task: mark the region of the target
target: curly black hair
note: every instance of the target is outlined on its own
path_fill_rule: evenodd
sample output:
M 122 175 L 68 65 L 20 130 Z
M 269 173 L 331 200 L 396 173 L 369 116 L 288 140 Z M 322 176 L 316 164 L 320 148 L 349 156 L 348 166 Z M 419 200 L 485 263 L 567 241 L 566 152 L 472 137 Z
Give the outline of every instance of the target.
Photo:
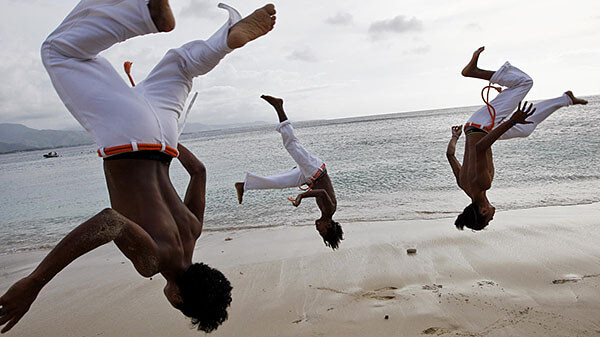
M 341 225 L 337 222 L 331 219 L 331 225 L 327 227 L 327 232 L 323 237 L 326 247 L 330 247 L 334 250 L 338 248 L 341 240 L 343 240 L 343 231 Z
M 455 222 L 455 226 L 460 230 L 462 230 L 466 227 L 476 231 L 479 231 L 483 229 L 490 223 L 485 221 L 485 217 L 480 214 L 478 205 L 471 203 L 463 211 L 457 218 Z
M 194 263 L 178 278 L 177 283 L 184 303 L 177 308 L 186 316 L 191 318 L 192 325 L 199 330 L 209 333 L 217 329 L 219 325 L 228 319 L 227 309 L 231 302 L 231 295 L 232 287 L 229 281 L 221 272 L 202 263 Z

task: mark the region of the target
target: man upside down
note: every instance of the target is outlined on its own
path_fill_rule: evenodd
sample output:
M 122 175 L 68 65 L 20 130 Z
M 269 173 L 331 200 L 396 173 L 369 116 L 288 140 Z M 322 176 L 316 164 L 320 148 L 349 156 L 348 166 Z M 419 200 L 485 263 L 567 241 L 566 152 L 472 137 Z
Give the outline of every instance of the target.
M 192 262 L 195 244 L 202 231 L 205 206 L 206 172 L 204 165 L 188 150 L 178 142 L 178 120 L 192 86 L 193 78 L 210 72 L 226 54 L 271 31 L 275 23 L 275 7 L 268 4 L 243 19 L 234 8 L 218 4 L 229 12 L 229 20 L 206 41 L 192 41 L 179 48 L 169 50 L 144 81 L 130 89 L 107 60 L 97 54 L 115 44 L 136 36 L 174 30 L 175 21 L 167 0 L 82 0 L 42 45 L 42 59 L 58 94 L 70 112 L 93 137 L 98 146 L 98 153 L 104 160 L 104 169 L 111 205 L 73 230 L 51 251 L 31 274 L 14 284 L 0 299 L 0 325 L 6 325 L 1 332 L 9 331 L 26 313 L 44 286 L 58 273 L 81 255 L 112 241 L 131 262 L 140 275 L 149 277 L 160 273 L 166 281 L 164 293 L 169 302 L 192 320 L 199 330 L 211 332 L 227 319 L 227 308 L 231 301 L 231 285 L 222 273 L 203 264 Z M 169 164 L 176 157 L 191 176 L 183 202 L 179 197 L 169 178 Z

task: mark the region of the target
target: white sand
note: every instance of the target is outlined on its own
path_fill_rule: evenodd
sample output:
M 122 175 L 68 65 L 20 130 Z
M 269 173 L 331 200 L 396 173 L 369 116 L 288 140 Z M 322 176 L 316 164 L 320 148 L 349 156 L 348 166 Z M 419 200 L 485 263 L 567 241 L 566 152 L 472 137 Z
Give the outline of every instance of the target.
M 199 240 L 195 258 L 220 269 L 228 276 L 234 287 L 230 319 L 211 336 L 563 336 L 600 336 L 600 204 L 498 212 L 489 230 L 477 233 L 456 231 L 452 219 L 343 224 L 346 236 L 339 251 L 333 252 L 324 245 L 313 227 L 294 227 L 207 233 Z M 112 246 L 107 246 L 82 258 L 58 275 L 43 291 L 26 316 L 8 336 L 200 336 L 205 334 L 191 330 L 185 318 L 168 304 L 161 292 L 165 282 L 159 275 L 148 281 L 137 275 L 128 261 Z M 0 257 L 0 292 L 4 292 L 11 283 L 30 272 L 46 253 L 38 252 Z M 418 248 L 418 254 L 411 256 L 406 254 L 406 248 Z

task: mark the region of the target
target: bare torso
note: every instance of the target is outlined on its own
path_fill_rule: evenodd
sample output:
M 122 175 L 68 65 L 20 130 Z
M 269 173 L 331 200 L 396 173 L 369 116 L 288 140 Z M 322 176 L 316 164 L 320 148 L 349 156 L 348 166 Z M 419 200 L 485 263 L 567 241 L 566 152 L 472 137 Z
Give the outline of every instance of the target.
M 326 171 L 321 177 L 315 181 L 312 188 L 315 190 L 321 189 L 326 191 L 329 196 L 331 203 L 328 202 L 322 198 L 316 198 L 316 202 L 324 217 L 331 218 L 336 211 L 337 206 L 337 202 L 333 186 L 330 177 Z
M 476 144 L 486 135 L 478 133 L 473 133 L 466 136 L 466 142 L 462 168 L 458 177 L 458 184 L 460 188 L 464 190 L 467 195 L 472 198 L 479 193 L 489 190 L 494 177 L 494 167 L 491 147 L 480 154 L 476 152 Z
M 104 162 L 104 169 L 112 208 L 137 224 L 147 232 L 156 243 L 160 262 L 160 272 L 168 271 L 173 268 L 180 268 L 182 264 L 191 263 L 195 243 L 201 232 L 203 220 L 196 217 L 182 201 L 171 183 L 169 176 L 169 164 L 159 161 L 135 159 L 123 159 Z

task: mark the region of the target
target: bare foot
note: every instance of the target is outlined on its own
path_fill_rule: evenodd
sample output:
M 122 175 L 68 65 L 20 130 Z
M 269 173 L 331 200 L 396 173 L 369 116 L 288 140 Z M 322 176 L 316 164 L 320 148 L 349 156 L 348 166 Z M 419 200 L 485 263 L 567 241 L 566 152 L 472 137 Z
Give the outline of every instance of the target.
M 273 29 L 276 20 L 275 15 L 276 11 L 273 4 L 268 4 L 263 7 L 256 10 L 251 14 L 238 22 L 232 27 L 230 28 L 227 43 L 230 48 L 233 49 L 239 48 L 243 46 L 247 43 L 257 38 L 266 34 Z
M 261 95 L 262 100 L 263 99 L 273 106 L 277 113 L 279 120 L 280 123 L 285 121 L 288 119 L 283 108 L 283 99 L 270 96 L 266 95 Z
M 172 31 L 175 27 L 175 19 L 169 5 L 168 0 L 151 0 L 148 4 L 149 11 L 152 19 L 157 29 L 161 32 L 167 32 Z
M 588 104 L 588 101 L 583 99 L 578 99 L 580 98 L 575 97 L 572 91 L 566 91 L 565 94 L 570 98 L 574 105 L 579 104 L 584 105 Z
M 273 106 L 276 110 L 284 108 L 283 107 L 283 99 L 270 96 L 266 95 L 261 95 L 262 100 L 263 99 Z
M 465 66 L 461 73 L 462 73 L 463 76 L 468 77 L 473 77 L 474 75 L 479 69 L 477 65 L 478 63 L 478 59 L 480 55 L 485 49 L 485 47 L 479 47 L 473 54 L 472 58 L 469 63 Z
M 240 205 L 242 202 L 243 195 L 244 191 L 244 183 L 240 182 L 236 182 L 238 183 L 235 183 L 235 187 L 237 192 L 238 201 Z

